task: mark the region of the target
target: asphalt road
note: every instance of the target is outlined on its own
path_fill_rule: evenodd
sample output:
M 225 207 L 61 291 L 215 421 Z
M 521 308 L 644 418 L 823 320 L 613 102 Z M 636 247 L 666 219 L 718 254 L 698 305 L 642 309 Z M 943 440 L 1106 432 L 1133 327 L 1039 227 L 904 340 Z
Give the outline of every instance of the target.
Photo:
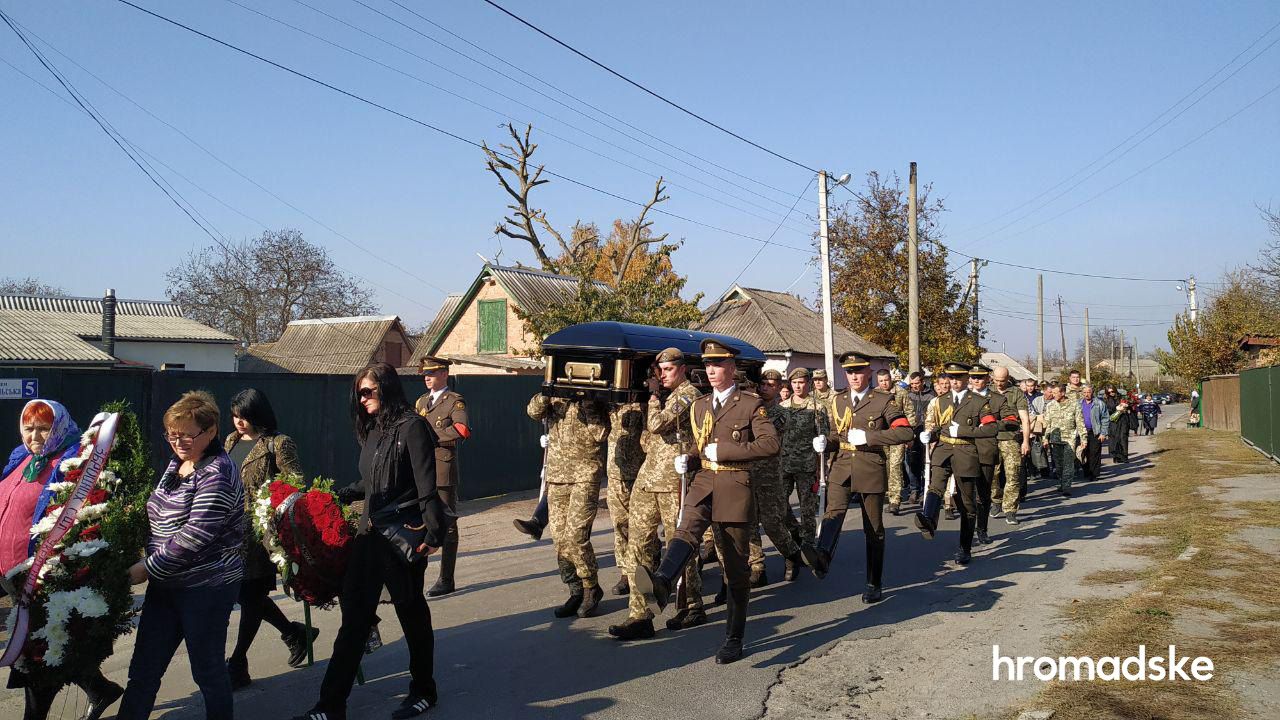
M 1143 456 L 1149 441 L 1133 440 L 1134 462 L 1122 468 L 1109 465 L 1101 480 L 1081 485 L 1077 496 L 1065 501 L 1049 491 L 1050 481 L 1034 483 L 1017 529 L 992 519 L 993 545 L 981 550 L 967 570 L 950 563 L 959 522 L 946 520 L 936 541 L 924 541 L 907 515 L 888 519 L 885 601 L 870 607 L 860 604 L 864 563 L 860 517 L 849 515 L 831 576 L 821 582 L 806 572 L 796 583 L 781 583 L 782 559 L 770 552 L 768 570 L 775 583 L 752 594 L 747 632 L 747 658 L 731 666 L 717 666 L 710 658 L 724 637 L 723 608 L 714 608 L 709 625 L 676 634 L 662 629 L 654 640 L 624 644 L 608 637 L 606 627 L 626 618 L 626 598 L 606 596 L 602 614 L 591 619 L 557 620 L 550 613 L 565 597 L 549 542 L 532 543 L 511 528 L 510 518 L 529 515 L 532 493 L 465 503 L 457 593 L 430 603 L 436 631 L 436 674 L 441 701 L 428 718 L 663 718 L 675 716 L 724 719 L 768 717 L 861 717 L 861 709 L 912 707 L 911 716 L 954 717 L 1035 691 L 1033 686 L 990 687 L 990 644 L 1003 628 L 1023 627 L 1008 638 L 1029 651 L 1050 641 L 1057 630 L 1051 610 L 1078 577 L 1115 562 L 1115 533 L 1125 524 L 1134 493 L 1128 486 L 1151 460 Z M 237 718 L 288 718 L 309 708 L 315 697 L 338 622 L 337 610 L 311 613 L 321 631 L 315 667 L 288 669 L 284 647 L 265 626 L 249 656 L 255 684 L 236 695 Z M 349 707 L 351 718 L 386 718 L 407 689 L 407 656 L 391 606 L 382 611 L 384 647 L 364 659 L 365 685 L 354 688 Z M 182 649 L 169 668 L 154 717 L 178 720 L 203 718 L 203 709 Z M 609 515 L 602 509 L 593 533 L 605 588 L 616 582 Z M 971 702 L 960 702 L 948 692 L 914 693 L 935 684 L 920 679 L 953 677 L 957 672 L 971 688 Z M 132 644 L 126 636 L 103 671 L 123 684 Z M 76 718 L 84 696 L 72 689 L 59 698 L 53 717 Z M 0 718 L 21 718 L 22 698 L 16 691 L 0 690 Z M 708 601 L 719 585 L 719 572 L 713 565 L 704 574 Z M 282 606 L 292 618 L 302 619 L 302 607 L 285 598 Z M 1170 406 L 1164 420 L 1186 409 Z

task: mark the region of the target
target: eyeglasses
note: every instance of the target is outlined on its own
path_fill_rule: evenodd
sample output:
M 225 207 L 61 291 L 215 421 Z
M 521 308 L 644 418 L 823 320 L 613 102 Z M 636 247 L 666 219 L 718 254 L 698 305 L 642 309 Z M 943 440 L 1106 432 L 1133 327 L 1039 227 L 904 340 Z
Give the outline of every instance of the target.
M 360 399 L 367 399 L 373 397 L 378 393 L 378 389 L 374 387 L 366 387 L 358 389 L 357 394 Z
M 165 435 L 168 442 L 174 445 L 191 445 L 199 437 L 209 431 L 210 427 L 205 427 L 198 433 L 194 435 L 189 435 L 177 433 L 169 433 Z

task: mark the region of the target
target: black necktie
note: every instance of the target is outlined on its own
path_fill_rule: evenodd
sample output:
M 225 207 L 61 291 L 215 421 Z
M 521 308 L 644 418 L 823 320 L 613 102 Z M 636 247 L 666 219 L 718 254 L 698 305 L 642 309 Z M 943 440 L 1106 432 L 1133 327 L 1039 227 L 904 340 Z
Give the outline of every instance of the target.
M 717 398 L 713 398 L 713 412 L 716 413 L 721 409 L 722 405 L 721 401 Z

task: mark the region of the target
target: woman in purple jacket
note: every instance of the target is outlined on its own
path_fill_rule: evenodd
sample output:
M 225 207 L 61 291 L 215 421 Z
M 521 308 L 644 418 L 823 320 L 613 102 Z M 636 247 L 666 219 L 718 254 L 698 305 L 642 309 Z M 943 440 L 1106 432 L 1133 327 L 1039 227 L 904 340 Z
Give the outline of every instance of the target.
M 204 391 L 185 393 L 164 415 L 165 432 L 174 454 L 147 503 L 150 532 L 144 559 L 129 568 L 130 580 L 135 584 L 149 581 L 129 670 L 129 680 L 118 717 L 122 720 L 146 720 L 151 714 L 164 672 L 180 643 L 185 641 L 193 678 L 203 695 L 207 720 L 230 720 L 233 716 L 232 689 L 224 658 L 230 612 L 237 598 L 244 567 L 242 548 L 245 530 L 243 487 L 236 467 L 218 442 L 219 412 L 214 398 Z

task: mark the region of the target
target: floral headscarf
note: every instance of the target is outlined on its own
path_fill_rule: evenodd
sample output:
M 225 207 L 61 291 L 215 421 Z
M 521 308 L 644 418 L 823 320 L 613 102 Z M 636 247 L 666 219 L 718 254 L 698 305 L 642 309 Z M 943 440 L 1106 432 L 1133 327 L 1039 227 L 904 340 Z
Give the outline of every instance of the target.
M 49 436 L 44 445 L 43 451 L 38 455 L 34 456 L 23 472 L 24 481 L 32 482 L 39 478 L 50 462 L 58 462 L 65 451 L 78 442 L 81 432 L 65 407 L 56 401 L 37 399 L 31 401 L 24 406 L 22 415 L 33 405 L 43 404 L 52 410 L 54 418 Z M 23 443 L 11 455 L 4 471 L 6 475 L 29 455 L 33 455 Z

